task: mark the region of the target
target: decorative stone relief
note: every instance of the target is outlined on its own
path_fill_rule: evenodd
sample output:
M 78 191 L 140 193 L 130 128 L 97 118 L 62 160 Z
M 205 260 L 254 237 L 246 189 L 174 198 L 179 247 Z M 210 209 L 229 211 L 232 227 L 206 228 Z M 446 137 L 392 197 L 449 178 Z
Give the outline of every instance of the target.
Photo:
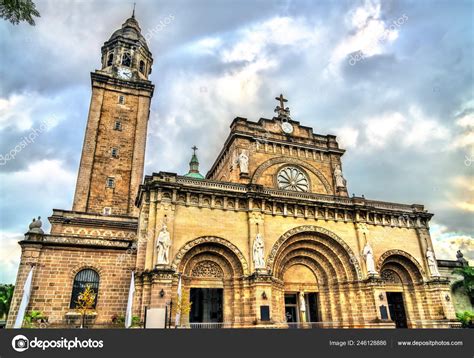
M 238 248 L 227 240 L 218 237 L 208 236 L 204 236 L 193 240 L 186 243 L 177 253 L 174 259 L 172 266 L 174 270 L 178 267 L 186 253 L 193 248 L 198 245 L 206 243 L 212 243 L 219 244 L 226 247 L 232 251 L 240 262 L 242 269 L 244 274 L 249 274 L 248 264 L 247 263 L 244 256 Z
M 381 277 L 384 282 L 388 284 L 400 284 L 402 283 L 400 277 L 394 271 L 390 270 L 383 270 L 381 274 Z
M 267 270 L 271 272 L 275 259 L 280 248 L 286 240 L 295 235 L 304 232 L 313 232 L 322 234 L 327 236 L 333 239 L 345 249 L 349 256 L 351 262 L 354 266 L 358 279 L 362 279 L 361 270 L 359 264 L 352 250 L 342 239 L 332 232 L 328 230 L 321 227 L 310 225 L 305 225 L 303 226 L 299 226 L 288 231 L 284 234 L 276 241 L 271 250 L 269 256 L 267 260 Z
M 387 251 L 381 255 L 377 263 L 377 269 L 380 271 L 385 260 L 391 256 L 396 255 L 405 257 L 407 259 L 413 263 L 417 267 L 419 271 L 422 276 L 425 276 L 425 273 L 418 261 L 411 255 L 408 253 L 402 250 L 394 249 L 395 250 L 391 250 Z
M 192 269 L 191 274 L 192 277 L 206 277 L 219 278 L 223 278 L 224 276 L 222 269 L 215 262 L 209 261 L 203 261 L 199 263 Z
M 306 192 L 309 190 L 309 182 L 305 174 L 299 169 L 295 167 L 285 167 L 278 172 L 277 177 L 278 189 Z

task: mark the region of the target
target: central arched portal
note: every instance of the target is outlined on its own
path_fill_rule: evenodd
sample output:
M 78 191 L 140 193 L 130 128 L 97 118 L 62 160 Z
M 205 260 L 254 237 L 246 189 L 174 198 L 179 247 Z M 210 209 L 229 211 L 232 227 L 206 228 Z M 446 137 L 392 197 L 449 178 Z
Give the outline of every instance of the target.
M 284 288 L 285 314 L 285 318 L 288 323 L 309 322 L 319 322 L 321 319 L 320 306 L 318 302 L 319 295 L 318 280 L 309 263 L 302 261 L 294 264 L 288 267 L 283 274 Z
M 329 236 L 324 229 L 315 227 L 302 227 L 292 230 L 275 243 L 269 258 L 269 268 L 273 274 L 282 284 L 275 303 L 274 311 L 281 322 L 287 322 L 289 326 L 293 324 L 310 323 L 317 325 L 324 324 L 334 326 L 343 326 L 351 320 L 353 310 L 359 309 L 351 303 L 356 295 L 360 272 L 351 249 L 339 238 L 333 234 Z

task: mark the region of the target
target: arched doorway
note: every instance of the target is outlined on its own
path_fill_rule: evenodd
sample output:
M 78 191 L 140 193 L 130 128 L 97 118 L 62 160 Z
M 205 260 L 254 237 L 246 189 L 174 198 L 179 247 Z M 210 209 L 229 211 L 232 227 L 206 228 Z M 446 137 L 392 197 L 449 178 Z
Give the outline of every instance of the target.
M 317 276 L 311 267 L 311 263 L 305 260 L 301 260 L 289 266 L 288 265 L 283 274 L 285 309 L 285 318 L 288 323 L 308 322 L 311 323 L 319 322 L 321 317 L 319 301 L 319 292 Z
M 242 315 L 242 305 L 238 298 L 241 294 L 242 286 L 242 278 L 247 266 L 237 248 L 224 239 L 209 237 L 197 239 L 185 245 L 177 255 L 177 259 L 173 264 L 178 272 L 182 273 L 182 292 L 186 294 L 191 303 L 191 310 L 188 316 L 183 318 L 183 323 L 188 324 L 192 327 L 211 327 L 234 326 Z
M 412 321 L 420 318 L 419 310 L 417 306 L 417 299 L 415 286 L 421 284 L 423 280 L 422 272 L 415 260 L 406 253 L 400 251 L 397 253 L 386 253 L 382 256 L 379 264 L 380 268 L 380 274 L 383 281 L 385 294 L 389 317 L 395 324 L 396 328 L 406 328 L 415 326 Z
M 324 229 L 311 226 L 306 226 L 291 230 L 276 242 L 268 259 L 269 267 L 275 277 L 282 282 L 281 291 L 276 293 L 276 299 L 274 311 L 282 322 L 288 321 L 291 313 L 292 324 L 294 320 L 294 312 L 296 311 L 297 322 L 313 322 L 314 325 L 339 327 L 349 323 L 353 316 L 352 312 L 357 307 L 351 307 L 351 302 L 356 294 L 355 287 L 360 276 L 358 268 L 354 263 L 354 256 L 348 246 L 334 234 Z M 304 307 L 304 313 L 300 308 Z M 320 324 L 314 322 L 325 322 Z

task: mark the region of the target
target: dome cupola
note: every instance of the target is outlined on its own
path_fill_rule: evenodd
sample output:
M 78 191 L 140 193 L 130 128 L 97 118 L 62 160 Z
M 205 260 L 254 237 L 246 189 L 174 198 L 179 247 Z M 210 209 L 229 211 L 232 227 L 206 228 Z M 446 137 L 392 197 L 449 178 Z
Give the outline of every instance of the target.
M 102 68 L 100 72 L 104 72 L 112 75 L 124 80 L 136 81 L 143 80 L 147 80 L 152 68 L 153 59 L 146 40 L 142 33 L 138 22 L 135 17 L 135 9 L 131 17 L 125 20 L 120 29 L 115 31 L 102 47 Z

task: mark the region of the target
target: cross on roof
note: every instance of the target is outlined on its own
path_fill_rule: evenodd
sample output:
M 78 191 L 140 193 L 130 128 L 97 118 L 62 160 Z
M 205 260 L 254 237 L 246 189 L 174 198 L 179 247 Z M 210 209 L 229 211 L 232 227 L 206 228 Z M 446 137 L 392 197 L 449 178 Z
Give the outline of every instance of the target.
M 194 145 L 191 149 L 193 150 L 193 154 L 196 154 L 196 150 L 199 149 Z
M 281 93 L 279 97 L 275 97 L 276 100 L 280 102 L 280 108 L 283 109 L 285 108 L 284 105 L 285 102 L 288 102 L 288 100 L 284 98 L 284 97 Z

